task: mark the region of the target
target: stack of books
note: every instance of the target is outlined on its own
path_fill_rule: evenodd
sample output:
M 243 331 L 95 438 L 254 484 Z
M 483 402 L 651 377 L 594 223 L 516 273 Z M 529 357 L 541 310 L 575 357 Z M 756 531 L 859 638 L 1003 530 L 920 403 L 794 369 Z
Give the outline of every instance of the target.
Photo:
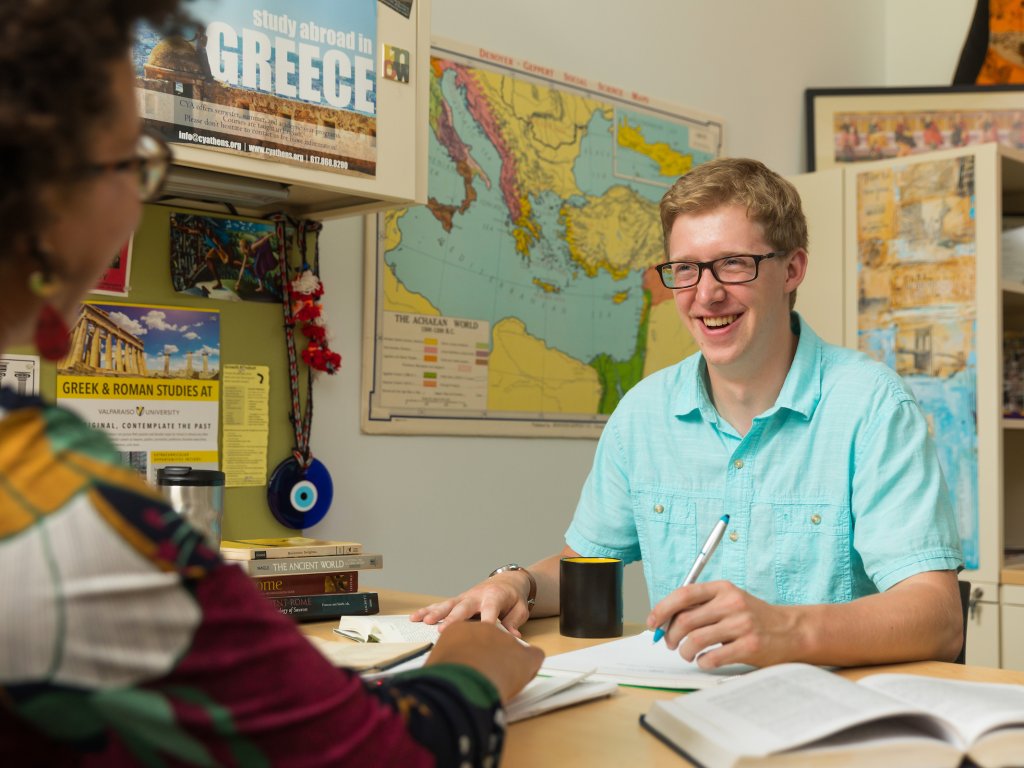
M 283 613 L 299 621 L 309 621 L 335 619 L 345 615 L 369 615 L 379 613 L 378 593 L 358 591 L 359 571 L 383 568 L 383 557 L 379 554 L 365 554 L 360 543 L 322 540 L 300 537 L 263 539 L 226 540 L 221 543 L 221 557 L 244 569 L 254 580 L 258 588 Z

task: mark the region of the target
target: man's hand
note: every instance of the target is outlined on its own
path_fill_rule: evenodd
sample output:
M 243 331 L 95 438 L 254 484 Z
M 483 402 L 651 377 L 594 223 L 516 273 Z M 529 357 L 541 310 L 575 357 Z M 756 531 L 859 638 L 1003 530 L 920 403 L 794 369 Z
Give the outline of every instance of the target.
M 665 640 L 669 648 L 678 649 L 681 655 L 692 662 L 699 653 L 698 666 L 708 669 L 732 663 L 744 663 L 760 666 L 793 661 L 822 665 L 859 666 L 925 660 L 953 660 L 963 643 L 961 608 L 956 574 L 952 571 L 930 571 L 909 577 L 882 592 L 845 603 L 813 605 L 771 606 L 723 580 L 680 587 L 656 605 L 646 621 L 650 629 L 671 621 Z M 720 643 L 718 647 L 701 654 L 702 650 Z
M 496 687 L 503 704 L 508 702 L 534 678 L 544 659 L 544 652 L 534 646 L 524 646 L 492 624 L 457 622 L 448 628 L 428 657 L 426 665 L 445 663 L 463 664 L 476 670 L 489 679 Z
M 530 613 L 526 602 L 529 591 L 529 580 L 524 572 L 506 571 L 489 578 L 457 596 L 414 611 L 410 616 L 411 620 L 432 624 L 445 621 L 439 628 L 442 632 L 451 625 L 478 615 L 482 624 L 493 624 L 499 620 L 515 637 L 522 637 L 519 628 L 528 620 Z
M 690 662 L 695 659 L 702 669 L 713 669 L 727 664 L 740 663 L 762 666 L 794 660 L 802 655 L 797 612 L 788 606 L 773 606 L 756 598 L 726 580 L 694 584 L 677 589 L 657 604 L 647 618 L 647 626 L 652 629 L 671 621 L 663 640 L 670 649 L 678 649 L 681 656 Z M 721 645 L 702 654 L 704 648 Z

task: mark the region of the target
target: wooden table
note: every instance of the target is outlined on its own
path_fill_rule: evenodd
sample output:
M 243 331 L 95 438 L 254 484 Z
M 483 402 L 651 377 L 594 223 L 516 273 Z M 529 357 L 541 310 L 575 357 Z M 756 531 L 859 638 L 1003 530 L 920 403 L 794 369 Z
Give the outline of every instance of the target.
M 540 766 L 661 766 L 677 768 L 688 763 L 640 726 L 638 717 L 647 711 L 654 701 L 681 695 L 673 691 L 620 687 L 617 695 L 567 708 L 513 724 L 509 728 L 502 765 L 506 768 L 536 768 Z M 842 670 L 839 674 L 852 680 L 881 671 L 919 674 L 960 680 L 1024 683 L 1024 672 L 933 662 L 914 663 Z M 601 641 L 563 637 L 559 634 L 557 618 L 531 620 L 523 629 L 524 638 L 550 655 L 586 647 Z M 382 613 L 403 614 L 434 601 L 436 597 L 378 589 Z M 301 625 L 304 633 L 349 642 L 332 632 L 337 621 Z M 625 635 L 638 633 L 645 628 L 638 624 L 626 624 Z

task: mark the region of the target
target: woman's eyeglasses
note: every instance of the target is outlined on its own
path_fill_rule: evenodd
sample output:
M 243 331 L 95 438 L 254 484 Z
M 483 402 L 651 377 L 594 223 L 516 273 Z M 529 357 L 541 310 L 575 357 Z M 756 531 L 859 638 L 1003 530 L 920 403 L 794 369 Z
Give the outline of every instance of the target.
M 140 199 L 144 201 L 150 200 L 157 195 L 166 180 L 172 157 L 171 149 L 163 138 L 145 129 L 138 138 L 135 155 L 121 160 L 102 163 L 92 163 L 81 166 L 81 171 L 87 175 L 95 175 L 103 173 L 133 171 L 138 174 L 138 186 Z

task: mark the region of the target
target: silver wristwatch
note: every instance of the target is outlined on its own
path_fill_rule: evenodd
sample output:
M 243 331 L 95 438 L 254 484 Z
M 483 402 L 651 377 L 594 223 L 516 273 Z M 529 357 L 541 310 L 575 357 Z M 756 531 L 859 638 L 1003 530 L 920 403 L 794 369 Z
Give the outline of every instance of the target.
M 529 612 L 534 608 L 536 601 L 537 585 L 535 579 L 528 570 L 516 563 L 510 563 L 505 565 L 500 566 L 492 571 L 488 576 L 488 578 L 492 577 L 500 573 L 511 571 L 519 571 L 525 574 L 529 581 L 529 593 L 526 601 Z

